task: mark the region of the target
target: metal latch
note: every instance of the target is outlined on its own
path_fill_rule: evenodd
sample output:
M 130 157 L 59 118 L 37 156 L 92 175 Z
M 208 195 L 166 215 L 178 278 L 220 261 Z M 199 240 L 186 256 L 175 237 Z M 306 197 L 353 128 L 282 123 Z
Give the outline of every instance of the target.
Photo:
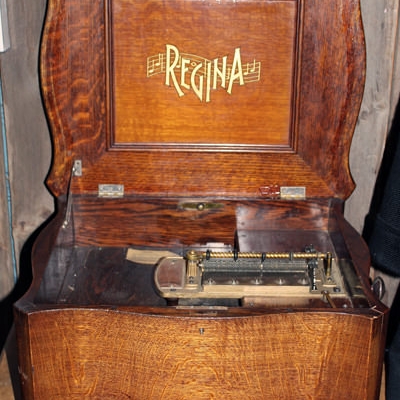
M 78 177 L 82 176 L 82 161 L 80 160 L 75 160 L 73 164 L 72 172 L 72 176 L 76 176 Z
M 124 185 L 120 184 L 99 184 L 98 187 L 98 197 L 105 198 L 120 198 L 124 196 Z
M 82 175 L 82 160 L 77 159 L 79 160 L 74 160 L 71 170 L 71 172 L 68 183 L 67 196 L 67 200 L 65 216 L 64 221 L 62 227 L 66 229 L 69 224 L 71 219 L 72 207 L 73 196 L 72 195 L 72 181 L 74 177 L 81 177 Z
M 180 203 L 179 206 L 180 209 L 189 210 L 195 210 L 199 211 L 216 209 L 223 208 L 223 204 L 221 203 L 210 202 L 206 201 L 205 202 L 199 201 L 201 202 L 188 202 Z
M 270 185 L 266 186 L 260 187 L 260 192 L 263 197 L 271 199 L 296 200 L 306 200 L 306 188 L 298 186 L 286 186 Z

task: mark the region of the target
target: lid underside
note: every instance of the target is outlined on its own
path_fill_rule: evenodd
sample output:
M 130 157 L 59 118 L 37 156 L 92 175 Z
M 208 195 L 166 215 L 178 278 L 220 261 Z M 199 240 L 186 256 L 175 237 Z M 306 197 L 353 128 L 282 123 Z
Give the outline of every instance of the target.
M 353 188 L 348 166 L 348 153 L 361 99 L 364 79 L 364 45 L 358 0 L 341 0 L 333 7 L 330 0 L 230 1 L 144 0 L 114 0 L 94 2 L 87 0 L 50 0 L 42 45 L 41 69 L 43 93 L 54 142 L 54 160 L 48 180 L 49 187 L 56 196 L 66 193 L 74 160 L 82 161 L 82 175 L 73 179 L 72 192 L 82 194 L 96 194 L 99 184 L 121 184 L 126 195 L 240 197 L 253 198 L 262 196 L 262 187 L 273 185 L 306 187 L 307 197 L 347 197 Z

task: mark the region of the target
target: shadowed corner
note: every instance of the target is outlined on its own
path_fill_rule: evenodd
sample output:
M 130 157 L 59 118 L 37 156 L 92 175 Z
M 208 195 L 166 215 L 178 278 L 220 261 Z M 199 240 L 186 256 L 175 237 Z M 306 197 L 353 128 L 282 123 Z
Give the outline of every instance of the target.
M 1 317 L 0 332 L 0 346 L 1 351 L 0 364 L 0 399 L 4 400 L 13 399 L 18 400 L 22 399 L 18 370 L 18 364 L 17 345 L 14 326 L 13 325 L 14 320 L 13 315 L 13 304 L 24 295 L 31 285 L 32 279 L 31 258 L 32 248 L 35 241 L 42 228 L 49 221 L 46 221 L 32 233 L 25 243 L 20 254 L 20 273 L 17 281 L 12 291 L 4 298 L 0 302 L 0 313 Z

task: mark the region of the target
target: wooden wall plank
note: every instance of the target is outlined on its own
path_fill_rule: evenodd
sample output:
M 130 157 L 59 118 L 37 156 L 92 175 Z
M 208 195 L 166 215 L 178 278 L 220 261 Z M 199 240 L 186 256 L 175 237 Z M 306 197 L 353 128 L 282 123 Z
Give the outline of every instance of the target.
M 12 255 L 12 246 L 10 238 L 10 229 L 7 208 L 7 202 L 6 167 L 4 157 L 3 159 L 4 149 L 2 137 L 4 133 L 0 126 L 0 210 L 2 210 L 0 213 L 0 284 L 0 298 L 14 287 L 14 274 L 11 253 Z
M 360 233 L 363 229 L 365 217 L 368 213 L 375 182 L 380 165 L 387 135 L 399 95 L 400 67 L 398 56 L 399 4 L 398 0 L 361 0 L 361 4 L 367 48 L 367 71 L 364 95 L 357 126 L 353 139 L 350 156 L 350 169 L 357 186 L 351 197 L 347 201 L 346 205 L 345 216 Z
M 28 2 L 14 1 L 8 0 L 7 5 L 11 44 L 11 48 L 6 52 L 0 55 L 5 112 L 6 130 L 11 184 L 13 232 L 17 262 L 22 246 L 34 229 L 52 212 L 53 202 L 43 183 L 50 165 L 51 155 L 51 145 L 46 121 L 41 103 L 38 74 L 38 51 L 46 1 L 42 0 Z M 0 260 L 0 298 L 8 294 L 14 280 L 10 261 L 11 245 L 9 241 L 5 245 L 7 256 L 3 256 Z M 3 237 L 8 231 L 8 221 L 4 221 L 4 217 L 0 220 L 2 228 L 0 232 Z M 5 204 L 5 198 L 4 189 L 1 189 L 1 206 Z M 4 177 L 2 173 L 0 180 Z

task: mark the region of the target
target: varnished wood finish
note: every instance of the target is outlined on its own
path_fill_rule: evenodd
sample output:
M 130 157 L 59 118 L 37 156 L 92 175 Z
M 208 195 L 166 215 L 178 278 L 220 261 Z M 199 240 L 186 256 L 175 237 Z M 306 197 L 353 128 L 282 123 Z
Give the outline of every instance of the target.
M 74 159 L 83 159 L 83 176 L 73 182 L 73 191 L 85 194 L 96 192 L 98 183 L 123 183 L 127 193 L 146 195 L 153 193 L 163 196 L 192 194 L 196 196 L 231 196 L 259 197 L 259 187 L 272 184 L 307 187 L 307 195 L 313 197 L 348 197 L 353 187 L 348 168 L 348 155 L 350 143 L 361 99 L 364 76 L 364 44 L 358 0 L 343 0 L 333 3 L 329 0 L 259 1 L 260 7 L 265 5 L 266 13 L 276 2 L 297 10 L 297 22 L 291 88 L 286 84 L 276 93 L 276 97 L 290 98 L 290 132 L 285 128 L 277 133 L 278 137 L 291 136 L 289 148 L 280 150 L 246 147 L 246 133 L 232 129 L 232 138 L 225 143 L 217 139 L 218 145 L 213 149 L 193 148 L 193 136 L 188 136 L 188 150 L 163 140 L 170 152 L 143 147 L 108 151 L 107 138 L 120 136 L 114 132 L 111 117 L 114 95 L 121 87 L 112 85 L 114 69 L 110 69 L 110 56 L 117 58 L 124 54 L 114 53 L 111 39 L 118 28 L 105 19 L 106 2 L 78 1 L 50 0 L 43 39 L 41 70 L 43 90 L 54 142 L 54 161 L 48 184 L 55 196 L 66 192 L 69 174 Z M 248 38 L 264 39 L 257 30 L 258 22 L 253 29 L 250 23 L 247 30 L 241 28 L 240 45 L 243 49 Z M 177 106 L 175 99 L 170 105 L 174 107 L 189 108 L 194 116 L 201 103 L 193 104 L 186 95 Z M 270 51 L 269 45 L 264 49 L 257 47 L 258 51 L 269 51 L 261 57 L 272 59 L 271 71 L 265 75 L 274 78 L 274 54 L 279 51 L 279 40 L 274 51 Z M 160 84 L 152 93 L 152 102 L 165 101 L 167 88 Z M 129 52 L 135 40 L 143 41 L 132 34 L 116 46 Z M 239 97 L 241 114 L 252 116 L 252 106 Z M 188 47 L 196 49 L 196 42 L 203 43 L 201 37 L 185 38 Z M 202 27 L 194 26 L 195 33 L 206 30 L 212 38 L 213 26 Z M 257 2 L 240 2 L 240 7 L 252 11 Z M 135 21 L 141 26 L 154 24 L 149 13 L 149 21 Z M 114 10 L 120 5 L 118 0 L 112 0 L 109 7 Z M 260 138 L 260 145 L 269 143 L 268 135 Z M 217 7 L 217 3 L 207 3 L 208 10 Z M 149 99 L 149 104 L 143 104 L 144 109 L 153 109 Z M 235 102 L 234 92 L 226 101 Z M 144 63 L 143 57 L 136 61 L 140 67 Z M 200 131 L 208 129 L 202 125 L 194 129 Z M 159 37 L 159 45 L 166 45 Z M 201 18 L 194 23 L 205 23 Z M 213 57 L 210 50 L 205 56 Z M 214 134 L 218 135 L 219 124 Z
M 167 199 L 151 198 L 138 200 L 134 198 L 112 199 L 100 199 L 94 196 L 90 197 L 74 197 L 73 214 L 73 235 L 77 245 L 116 246 L 164 246 L 187 245 L 219 241 L 233 246 L 236 229 L 247 230 L 277 230 L 296 231 L 300 229 L 308 231 L 327 231 L 330 209 L 329 200 L 297 201 L 259 201 L 208 199 Z M 213 204 L 215 208 L 199 210 L 195 207 L 199 204 Z M 194 204 L 193 209 L 181 208 L 186 204 Z
M 80 399 L 84 397 L 96 399 L 213 399 L 263 399 L 270 398 L 290 400 L 297 399 L 376 399 L 378 377 L 374 360 L 379 355 L 381 335 L 381 319 L 370 315 L 351 315 L 344 313 L 309 312 L 305 313 L 286 312 L 247 317 L 215 318 L 218 315 L 190 316 L 161 316 L 113 310 L 71 309 L 29 314 L 29 326 L 31 330 L 32 369 L 22 371 L 25 385 L 29 386 L 37 399 L 54 398 Z M 360 338 L 368 338 L 361 345 Z
M 94 207 L 89 211 L 73 214 L 75 218 L 66 228 L 62 227 L 65 207 L 61 201 L 58 216 L 41 234 L 35 245 L 33 257 L 35 278 L 33 288 L 26 294 L 30 302 L 65 304 L 66 300 L 61 300 L 64 287 L 80 285 L 79 279 L 88 283 L 88 294 L 71 293 L 69 304 L 138 305 L 134 298 L 122 301 L 119 293 L 125 292 L 126 281 L 146 279 L 146 286 L 152 286 L 148 279 L 137 274 L 125 259 L 127 248 L 167 249 L 180 253 L 193 244 L 223 243 L 244 251 L 302 251 L 308 244 L 313 244 L 318 251 L 334 253 L 338 258 L 352 260 L 356 275 L 364 286 L 364 293 L 369 302 L 384 311 L 369 290 L 369 272 L 370 262 L 368 250 L 365 243 L 355 230 L 343 219 L 341 201 L 319 202 L 285 202 L 279 201 L 263 203 L 238 201 L 221 202 L 221 210 L 212 212 L 179 210 L 179 200 L 167 200 L 134 202 L 111 200 L 112 207 L 107 207 L 103 200 L 82 198 L 76 207 Z M 97 293 L 114 292 L 117 300 L 94 300 L 90 287 Z M 149 289 L 139 287 L 131 290 L 133 296 L 136 291 L 144 292 Z
M 57 199 L 58 210 L 55 217 L 36 240 L 32 257 L 34 278 L 31 288 L 15 306 L 20 371 L 25 399 L 71 398 L 194 399 L 264 398 L 377 400 L 382 365 L 386 310 L 369 289 L 369 255 L 364 242 L 343 218 L 343 202 L 353 188 L 348 166 L 348 152 L 362 94 L 364 75 L 364 43 L 358 0 L 264 0 L 229 2 L 97 0 L 49 0 L 41 54 L 41 73 L 43 94 L 54 142 L 54 161 L 47 183 Z M 156 294 L 152 280 L 152 267 L 125 260 L 128 247 L 159 249 L 181 252 L 188 246 L 221 243 L 247 251 L 301 251 L 308 243 L 348 261 L 343 276 L 350 277 L 356 289 L 335 309 L 320 294 L 300 303 L 279 299 L 273 305 L 251 300 L 208 307 L 176 307 Z M 277 80 L 270 86 L 236 86 L 230 96 L 214 91 L 212 100 L 204 105 L 188 93 L 177 99 L 175 91 L 144 76 L 146 59 L 170 44 L 208 59 L 225 56 L 223 42 L 242 50 L 243 59 L 261 57 L 263 77 Z M 307 200 L 265 199 L 263 186 L 306 186 Z M 98 198 L 97 191 L 100 183 L 125 185 L 125 196 L 120 199 Z M 74 160 L 82 160 L 82 176 L 70 176 Z M 188 20 L 193 24 L 193 36 L 189 35 Z M 218 27 L 215 21 L 226 17 Z M 258 126 L 261 118 L 266 127 Z
M 151 282 L 151 266 L 136 266 L 123 258 L 127 249 L 102 247 L 106 243 L 123 243 L 127 240 L 106 216 L 114 214 L 98 205 L 91 210 L 109 227 L 108 236 L 95 230 L 86 236 L 74 235 L 73 226 L 62 228 L 62 202 L 58 217 L 44 230 L 36 243 L 33 257 L 35 277 L 31 290 L 17 303 L 16 314 L 21 374 L 26 399 L 39 399 L 63 394 L 65 398 L 120 398 L 124 396 L 139 399 L 162 398 L 213 398 L 222 393 L 225 398 L 234 398 L 239 393 L 250 399 L 262 399 L 270 396 L 284 399 L 303 398 L 324 399 L 345 397 L 349 399 L 376 399 L 380 380 L 385 329 L 385 309 L 375 298 L 368 288 L 369 258 L 364 242 L 343 219 L 341 202 L 324 203 L 282 202 L 269 202 L 257 212 L 252 202 L 230 202 L 220 211 L 204 215 L 204 221 L 209 221 L 213 229 L 208 239 L 219 240 L 228 234 L 219 217 L 219 213 L 228 220 L 236 220 L 230 213 L 239 217 L 237 221 L 238 242 L 244 250 L 254 250 L 261 242 L 276 249 L 301 246 L 310 241 L 325 251 L 334 249 L 339 257 L 351 258 L 365 297 L 365 301 L 354 300 L 354 307 L 332 309 L 320 299 L 295 307 L 230 306 L 219 309 L 178 309 L 166 305 L 165 301 L 156 295 Z M 151 244 L 178 250 L 186 243 L 200 237 L 197 230 L 190 231 L 189 226 L 203 219 L 201 212 L 182 211 L 173 200 L 160 201 L 156 209 L 152 201 L 130 204 L 125 199 L 123 208 L 130 216 L 131 244 Z M 95 200 L 81 199 L 76 208 L 96 204 Z M 182 225 L 182 230 L 168 231 L 168 227 Z M 282 218 L 282 230 L 272 222 Z M 293 229 L 302 220 L 305 230 Z M 185 223 L 181 213 L 190 220 Z M 147 241 L 152 237 L 156 240 L 152 243 Z
M 111 146 L 136 147 L 142 145 L 163 148 L 167 146 L 200 149 L 244 149 L 291 150 L 295 141 L 292 123 L 292 92 L 296 77 L 296 39 L 301 28 L 297 1 L 209 2 L 171 0 L 165 3 L 153 2 L 133 2 L 129 0 L 118 0 L 110 3 L 110 32 L 114 56 L 111 61 L 111 69 L 113 96 L 111 105 L 113 120 Z M 180 69 L 170 71 L 168 67 L 177 55 L 182 53 L 185 60 L 183 77 Z M 197 76 L 191 89 L 193 65 L 200 65 L 201 71 L 210 68 L 202 81 Z M 229 73 L 229 67 L 235 75 L 239 70 L 232 62 L 240 59 L 242 65 L 243 79 L 242 84 Z M 226 57 L 226 70 L 223 81 L 219 73 L 224 70 L 222 56 Z M 220 67 L 214 75 L 214 61 L 216 57 Z M 147 63 L 139 62 L 150 57 Z M 166 86 L 166 77 L 171 85 Z

